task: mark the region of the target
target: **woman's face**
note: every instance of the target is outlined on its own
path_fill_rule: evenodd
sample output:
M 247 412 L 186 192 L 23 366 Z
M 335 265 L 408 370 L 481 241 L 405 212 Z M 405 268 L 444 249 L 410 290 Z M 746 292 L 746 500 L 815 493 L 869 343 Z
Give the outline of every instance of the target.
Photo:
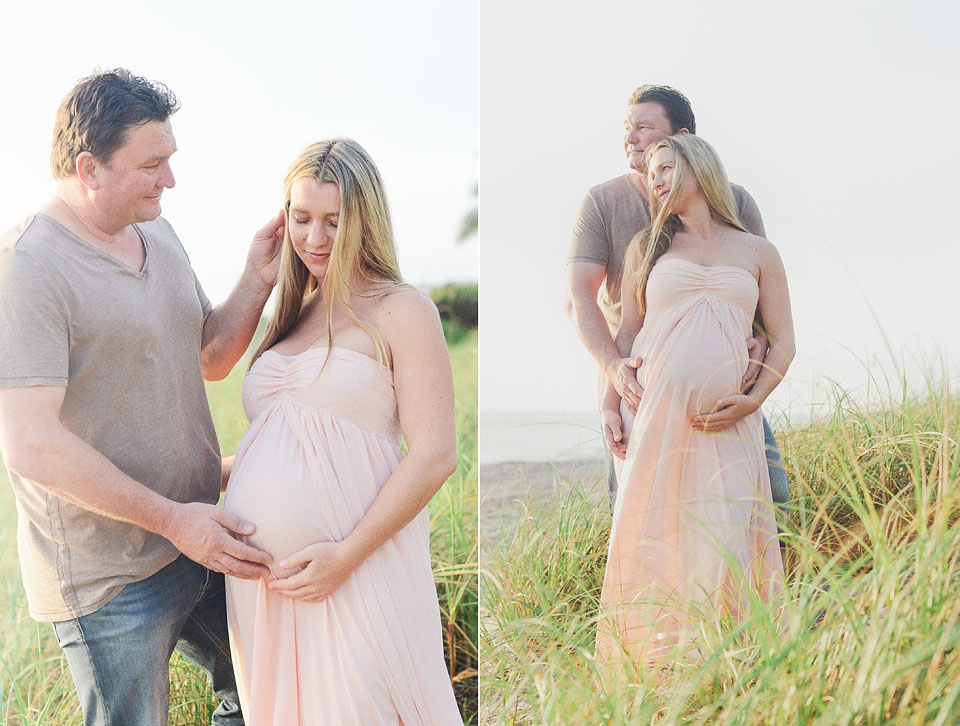
M 648 168 L 648 181 L 650 193 L 654 195 L 662 205 L 669 194 L 673 186 L 675 171 L 678 162 L 672 149 L 668 147 L 661 147 L 655 151 L 649 161 Z
M 301 178 L 294 181 L 292 186 L 288 219 L 291 240 L 294 250 L 310 272 L 319 280 L 323 279 L 327 271 L 339 222 L 340 194 L 337 185 L 331 182 L 320 183 L 311 178 Z

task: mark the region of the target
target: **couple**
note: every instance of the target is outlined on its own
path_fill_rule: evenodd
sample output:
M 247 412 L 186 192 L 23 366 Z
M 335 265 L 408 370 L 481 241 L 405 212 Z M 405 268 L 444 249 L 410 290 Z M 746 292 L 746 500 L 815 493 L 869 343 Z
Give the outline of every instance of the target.
M 687 98 L 668 86 L 642 86 L 629 100 L 624 145 L 632 172 L 590 190 L 581 207 L 569 260 L 571 316 L 584 342 L 606 373 L 600 413 L 611 464 L 608 482 L 613 523 L 601 599 L 602 618 L 597 638 L 597 657 L 602 662 L 624 657 L 635 663 L 653 663 L 697 636 L 697 618 L 742 614 L 748 588 L 757 588 L 767 602 L 782 588 L 783 571 L 772 504 L 787 502 L 787 487 L 775 442 L 758 408 L 782 378 L 793 355 L 793 332 L 785 274 L 776 249 L 765 239 L 757 207 L 744 189 L 730 184 L 715 150 L 695 135 L 695 120 Z M 755 319 L 764 335 L 752 341 L 751 325 Z
M 426 504 L 456 466 L 452 380 L 439 318 L 430 300 L 401 282 L 382 183 L 370 156 L 352 140 L 337 139 L 308 146 L 287 173 L 284 209 L 254 236 L 240 281 L 225 303 L 212 308 L 172 228 L 160 215 L 160 195 L 175 184 L 169 160 L 177 148 L 169 119 L 180 104 L 167 88 L 118 68 L 80 80 L 57 112 L 51 161 L 58 194 L 0 239 L 0 443 L 17 499 L 19 557 L 32 617 L 52 623 L 78 690 L 86 724 L 165 724 L 169 708 L 168 661 L 175 647 L 206 671 L 222 701 L 212 721 L 223 724 L 415 724 L 461 723 L 443 658 L 439 613 L 430 565 Z M 245 351 L 279 274 L 278 305 L 243 386 L 244 405 L 252 424 L 235 459 L 221 459 L 202 380 L 224 378 Z M 226 507 L 215 506 L 226 485 Z

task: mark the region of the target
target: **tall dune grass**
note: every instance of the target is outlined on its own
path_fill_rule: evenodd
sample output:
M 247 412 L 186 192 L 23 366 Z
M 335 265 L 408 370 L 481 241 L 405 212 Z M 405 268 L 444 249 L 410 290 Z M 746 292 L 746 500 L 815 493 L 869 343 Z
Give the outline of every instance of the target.
M 828 419 L 777 433 L 790 480 L 792 502 L 786 527 L 787 586 L 782 600 L 769 607 L 757 606 L 740 622 L 704 622 L 696 652 L 670 662 L 662 672 L 638 674 L 626 668 L 616 678 L 602 678 L 592 655 L 610 519 L 605 509 L 576 489 L 556 507 L 531 513 L 514 534 L 483 553 L 483 575 L 481 724 L 817 724 L 933 724 L 943 726 L 960 723 L 960 527 L 955 526 L 960 514 L 960 401 L 943 386 L 932 386 L 925 397 L 911 397 L 901 385 L 879 405 L 859 405 L 838 388 L 833 395 L 833 413 Z
M 430 504 L 432 534 L 431 549 L 444 629 L 445 650 L 461 710 L 468 722 L 475 722 L 477 711 L 477 468 L 477 335 L 475 330 L 450 348 L 454 370 L 460 462 L 456 472 Z M 4 635 L 0 649 L 0 722 L 6 726 L 80 726 L 82 716 L 68 668 L 49 625 L 36 623 L 29 617 L 16 554 L 16 518 L 14 500 L 5 471 L 0 464 L 0 626 Z M 208 723 L 216 703 L 205 675 L 176 653 L 171 662 L 171 698 L 168 724 L 175 726 L 195 726 Z M 208 384 L 207 391 L 224 456 L 234 452 L 247 426 L 239 395 L 245 368 L 241 363 L 225 381 Z

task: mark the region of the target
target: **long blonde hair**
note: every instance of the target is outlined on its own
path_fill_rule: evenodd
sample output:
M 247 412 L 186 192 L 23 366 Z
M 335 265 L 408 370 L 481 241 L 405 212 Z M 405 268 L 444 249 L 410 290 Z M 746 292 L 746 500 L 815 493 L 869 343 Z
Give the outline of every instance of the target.
M 649 194 L 651 226 L 637 234 L 640 239 L 637 248 L 638 259 L 636 296 L 641 316 L 645 311 L 645 291 L 650 272 L 658 259 L 669 249 L 674 235 L 680 228 L 680 219 L 673 211 L 674 201 L 682 184 L 684 168 L 689 169 L 709 205 L 713 218 L 742 231 L 747 232 L 741 221 L 724 166 L 713 148 L 701 138 L 692 134 L 677 134 L 665 138 L 648 149 L 646 155 L 647 166 L 655 152 L 661 148 L 670 148 L 674 153 L 676 161 L 670 192 L 662 204 L 655 194 Z
M 341 305 L 351 320 L 370 337 L 375 347 L 378 361 L 385 364 L 387 356 L 382 338 L 377 330 L 359 319 L 349 304 L 351 294 L 373 297 L 386 294 L 404 284 L 400 274 L 388 207 L 379 171 L 367 152 L 354 140 L 343 137 L 319 141 L 307 147 L 292 163 L 284 180 L 284 205 L 286 221 L 278 282 L 278 300 L 262 342 L 251 360 L 251 364 L 287 334 L 298 319 L 305 296 L 319 287 L 325 309 L 328 347 L 333 345 L 333 312 L 335 305 Z M 336 184 L 340 195 L 339 223 L 322 285 L 309 271 L 292 247 L 290 216 L 291 192 L 294 182 L 302 178 L 310 178 L 321 184 L 328 182 Z M 353 286 L 360 280 L 377 283 L 390 282 L 396 283 L 373 293 L 362 293 Z

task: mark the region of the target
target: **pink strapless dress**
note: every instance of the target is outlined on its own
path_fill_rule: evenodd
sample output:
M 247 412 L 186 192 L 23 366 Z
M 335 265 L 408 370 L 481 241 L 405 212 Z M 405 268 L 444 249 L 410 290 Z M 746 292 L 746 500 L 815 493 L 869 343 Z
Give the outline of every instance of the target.
M 319 604 L 290 599 L 267 589 L 266 582 L 227 578 L 227 603 L 231 645 L 241 703 L 248 726 L 427 725 L 462 724 L 444 659 L 438 601 L 430 563 L 428 513 L 426 509 L 361 564 L 335 592 Z M 251 424 L 239 447 L 223 505 L 227 510 L 255 523 L 258 531 L 247 541 L 273 554 L 275 563 L 313 542 L 342 540 L 354 529 L 402 458 L 397 403 L 390 371 L 372 358 L 348 349 L 333 348 L 323 371 L 327 348 L 314 348 L 292 357 L 266 351 L 255 363 L 243 383 L 243 405 Z
M 695 639 L 700 623 L 724 611 L 737 618 L 747 607 L 746 588 L 759 589 L 762 601 L 770 601 L 783 586 L 783 571 L 763 443 L 762 416 L 759 410 L 725 430 L 708 434 L 692 429 L 691 417 L 711 410 L 717 399 L 737 392 L 748 362 L 747 343 L 759 293 L 757 282 L 749 271 L 735 266 L 706 267 L 678 258 L 660 260 L 651 271 L 646 291 L 648 310 L 631 352 L 644 358 L 637 377 L 645 391 L 636 418 L 622 405 L 623 431 L 629 431 L 627 454 L 619 473 L 619 484 L 601 600 L 601 621 L 597 638 L 597 656 L 602 660 L 625 652 L 637 662 L 655 662 L 678 646 Z

